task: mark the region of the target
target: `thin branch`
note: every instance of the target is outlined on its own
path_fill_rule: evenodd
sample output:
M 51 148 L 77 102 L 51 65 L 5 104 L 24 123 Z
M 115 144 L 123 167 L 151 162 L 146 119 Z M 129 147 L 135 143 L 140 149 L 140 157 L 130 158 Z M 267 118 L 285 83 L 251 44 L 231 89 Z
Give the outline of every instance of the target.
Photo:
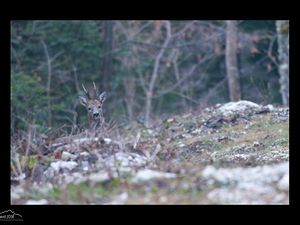
M 170 21 L 165 21 L 167 33 L 167 36 L 161 49 L 155 60 L 155 62 L 153 70 L 152 75 L 149 86 L 149 91 L 152 92 L 156 80 L 158 75 L 158 72 L 160 61 L 168 45 L 171 38 L 171 28 Z
M 198 65 L 194 65 L 186 76 L 177 81 L 176 84 L 175 84 L 171 87 L 157 94 L 158 95 L 153 96 L 153 98 L 157 98 L 162 96 L 172 91 L 176 88 L 184 81 L 189 77 L 192 75 L 195 70 L 197 66 Z
M 224 78 L 220 81 L 212 88 L 209 89 L 207 94 L 201 99 L 200 98 L 199 102 L 207 102 L 209 98 L 210 98 L 213 93 L 215 93 L 216 90 L 219 90 L 222 85 L 226 85 L 225 84 L 227 80 L 226 76 L 225 78 Z
M 151 20 L 149 21 L 143 25 L 141 27 L 135 34 L 134 36 L 135 36 L 140 33 L 147 27 L 153 23 L 153 21 Z
M 126 37 L 127 42 L 130 42 L 131 41 L 140 33 L 147 27 L 153 23 L 153 21 L 149 21 L 142 25 L 137 32 L 136 32 L 132 35 L 131 36 L 128 32 L 129 29 L 125 28 L 121 21 L 115 21 L 116 25 L 121 29 Z
M 46 44 L 42 39 L 41 42 L 43 46 L 47 62 L 48 74 L 48 78 L 47 85 L 46 90 L 47 88 L 48 107 L 48 126 L 51 127 L 52 127 L 52 121 L 51 104 L 50 94 L 51 88 L 51 83 L 52 73 L 51 60 L 48 51 L 48 49 Z
M 271 39 L 270 42 L 267 54 L 274 64 L 278 67 L 279 65 L 276 59 L 273 55 L 272 52 L 273 46 L 276 40 L 277 40 L 277 36 L 275 34 L 274 37 L 269 38 Z
M 53 61 L 59 56 L 65 52 L 63 51 L 61 51 L 56 54 L 50 59 L 50 60 L 52 64 L 52 60 Z
M 73 70 L 74 74 L 73 72 L 74 76 L 75 86 L 77 93 L 80 91 L 78 80 L 77 72 L 77 68 L 74 64 L 73 66 Z
M 147 89 L 145 81 L 143 77 L 138 73 L 138 76 L 142 87 L 145 93 L 147 93 Z
M 193 20 L 195 21 L 192 21 L 188 23 L 180 30 L 172 35 L 173 38 L 179 36 L 185 32 L 187 30 L 198 21 Z
M 179 92 L 171 91 L 172 92 L 168 92 L 176 95 L 177 95 L 191 102 L 197 104 L 195 105 L 199 104 L 200 101 L 197 101 L 188 96 L 183 94 Z

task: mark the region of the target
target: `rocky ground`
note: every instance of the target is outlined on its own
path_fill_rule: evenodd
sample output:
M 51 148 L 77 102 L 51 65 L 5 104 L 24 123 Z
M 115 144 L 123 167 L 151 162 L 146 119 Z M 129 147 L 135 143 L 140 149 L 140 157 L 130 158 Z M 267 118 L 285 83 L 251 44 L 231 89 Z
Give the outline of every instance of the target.
M 271 105 L 263 106 L 247 101 L 241 101 L 236 103 L 219 104 L 201 111 L 197 111 L 171 117 L 163 121 L 157 121 L 150 129 L 136 123 L 131 123 L 120 128 L 115 132 L 103 132 L 96 135 L 74 138 L 64 143 L 50 146 L 46 155 L 31 154 L 27 160 L 29 169 L 18 176 L 12 176 L 11 195 L 11 204 L 289 204 L 289 108 L 275 107 Z

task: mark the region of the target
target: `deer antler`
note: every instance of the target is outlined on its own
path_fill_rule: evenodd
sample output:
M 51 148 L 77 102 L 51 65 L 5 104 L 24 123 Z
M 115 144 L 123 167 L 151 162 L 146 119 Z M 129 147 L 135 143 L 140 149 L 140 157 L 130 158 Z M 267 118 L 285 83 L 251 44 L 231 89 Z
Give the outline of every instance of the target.
M 89 93 L 84 86 L 83 82 L 82 84 L 82 87 L 87 97 L 90 99 L 90 97 Z
M 94 82 L 93 83 L 93 88 L 95 97 L 97 94 L 97 88 Z

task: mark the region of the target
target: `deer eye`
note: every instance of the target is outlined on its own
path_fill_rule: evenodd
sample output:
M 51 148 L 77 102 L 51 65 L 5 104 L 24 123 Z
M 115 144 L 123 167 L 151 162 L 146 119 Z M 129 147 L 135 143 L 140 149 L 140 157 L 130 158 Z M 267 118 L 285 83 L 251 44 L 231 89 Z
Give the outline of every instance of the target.
M 99 110 L 101 107 L 102 106 L 98 106 Z
M 90 111 L 91 109 L 89 106 L 88 110 Z

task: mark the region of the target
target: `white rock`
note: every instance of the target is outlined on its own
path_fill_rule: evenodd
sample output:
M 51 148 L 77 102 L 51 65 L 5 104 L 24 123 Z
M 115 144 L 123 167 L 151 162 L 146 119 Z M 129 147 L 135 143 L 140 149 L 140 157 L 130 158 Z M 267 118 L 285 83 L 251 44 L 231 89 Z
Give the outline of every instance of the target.
M 87 171 L 89 170 L 90 166 L 88 161 L 83 161 L 82 160 L 81 165 L 82 170 Z
M 51 168 L 52 168 L 56 171 L 58 172 L 61 169 L 66 169 L 71 170 L 75 168 L 78 164 L 76 162 L 72 161 L 56 161 L 58 162 L 53 162 L 50 164 Z
M 166 196 L 162 196 L 159 198 L 159 202 L 162 203 L 166 203 L 168 199 Z
M 80 173 L 79 172 L 75 172 L 73 173 L 61 174 L 57 177 L 58 179 L 57 178 L 58 183 L 59 183 L 63 186 L 64 186 L 71 183 L 74 184 L 79 184 L 88 180 L 88 177 L 84 176 Z
M 91 174 L 89 175 L 89 179 L 92 183 L 103 182 L 109 180 L 110 178 L 107 172 L 102 171 L 97 173 Z
M 204 178 L 208 178 L 212 176 L 212 175 L 216 173 L 217 169 L 216 171 L 216 168 L 210 165 L 208 165 L 208 167 L 207 165 L 203 171 L 202 170 L 202 175 Z
M 33 186 L 32 184 L 31 189 L 39 192 L 46 195 L 49 191 L 53 189 L 53 184 L 49 183 L 46 183 L 42 185 L 37 183 L 33 183 Z
M 72 173 L 72 175 L 74 178 L 74 179 L 73 183 L 78 184 L 84 182 L 88 179 L 87 177 L 82 175 L 82 173 L 77 172 L 73 172 L 75 173 Z
M 269 203 L 288 203 L 288 196 L 286 193 L 278 191 L 288 191 L 289 187 L 289 167 L 288 162 L 278 164 L 259 166 L 251 168 L 245 168 L 241 167 L 235 168 L 223 168 L 217 169 L 212 166 L 207 166 L 202 172 L 202 176 L 206 181 L 206 183 L 211 185 L 216 182 L 220 185 L 221 184 L 220 188 L 216 188 L 209 192 L 208 197 L 211 200 L 220 203 L 260 204 Z M 274 185 L 274 184 L 278 186 L 278 190 Z
M 282 163 L 273 165 L 269 165 L 259 166 L 251 168 L 236 168 L 240 170 L 235 170 L 234 173 L 235 173 L 237 178 L 240 177 L 244 181 L 253 181 L 259 184 L 270 184 L 274 182 L 278 182 L 282 174 L 288 174 L 289 172 L 288 162 L 284 162 L 286 163 Z
M 285 174 L 283 178 L 280 180 L 278 184 L 278 188 L 283 191 L 289 191 L 289 174 Z
M 259 146 L 260 144 L 258 141 L 254 141 L 253 144 L 255 147 Z
M 205 166 L 207 167 L 202 171 L 202 176 L 207 179 L 212 179 L 225 184 L 228 183 L 229 179 L 229 177 L 227 176 L 222 175 L 224 174 L 219 173 L 217 169 L 214 167 L 210 165 L 209 166 Z
M 249 156 L 244 154 L 234 154 L 234 155 L 229 157 L 229 159 L 236 160 L 247 160 Z
M 252 108 L 259 108 L 261 107 L 257 104 L 249 101 L 242 100 L 244 101 L 232 102 L 230 102 L 225 104 L 218 109 L 221 113 L 226 114 L 230 114 L 234 112 L 241 112 L 247 109 Z
M 98 138 L 94 137 L 96 138 L 81 138 L 73 140 L 73 143 L 78 144 L 80 144 L 86 142 L 91 142 L 96 141 L 94 142 L 98 141 Z
M 11 193 L 11 199 L 14 200 L 19 199 L 21 197 L 18 193 L 12 192 Z
M 118 167 L 118 169 L 122 168 L 123 167 L 137 167 L 145 165 L 147 162 L 147 158 L 144 156 L 134 153 L 129 153 L 119 152 L 109 157 L 105 160 L 105 164 L 106 166 L 111 168 L 114 167 Z
M 19 199 L 24 192 L 24 189 L 22 187 L 18 186 L 12 186 L 11 189 L 11 199 Z
M 147 129 L 148 134 L 150 134 L 150 135 L 154 133 L 153 130 L 149 129 Z
M 46 179 L 47 177 L 48 179 L 54 177 L 56 172 L 51 166 L 50 167 L 43 172 L 43 173 Z
M 190 133 L 194 134 L 198 134 L 197 135 L 201 134 L 202 129 L 200 128 L 194 130 Z M 204 122 L 204 121 L 203 120 L 203 122 Z
M 275 110 L 274 109 L 274 106 L 270 104 L 269 103 L 266 107 L 271 111 Z
M 128 193 L 126 192 L 123 193 L 118 196 L 118 199 L 123 202 L 127 200 L 128 198 Z
M 25 179 L 26 177 L 25 173 L 21 173 L 20 175 L 12 178 L 12 180 L 14 180 L 21 181 Z
M 176 176 L 176 174 L 172 173 L 168 173 L 157 171 L 152 170 L 148 169 L 145 169 L 138 171 L 136 175 L 133 177 L 132 181 L 135 182 L 140 182 L 147 181 L 152 179 L 169 178 L 175 178 Z
M 117 205 L 124 204 L 124 203 L 128 198 L 128 194 L 129 193 L 125 192 L 123 193 L 122 193 L 119 195 L 115 197 L 114 196 L 114 200 L 109 202 L 103 203 L 105 205 Z
M 103 139 L 106 144 L 110 144 L 112 141 L 112 140 L 108 138 L 105 138 Z
M 29 200 L 24 204 L 27 205 L 44 205 L 48 204 L 48 201 L 46 199 L 43 199 L 39 200 Z
M 170 123 L 174 121 L 174 118 L 170 118 L 166 121 Z
M 70 160 L 74 160 L 77 156 L 68 152 L 64 151 L 62 153 L 61 159 L 65 161 Z

